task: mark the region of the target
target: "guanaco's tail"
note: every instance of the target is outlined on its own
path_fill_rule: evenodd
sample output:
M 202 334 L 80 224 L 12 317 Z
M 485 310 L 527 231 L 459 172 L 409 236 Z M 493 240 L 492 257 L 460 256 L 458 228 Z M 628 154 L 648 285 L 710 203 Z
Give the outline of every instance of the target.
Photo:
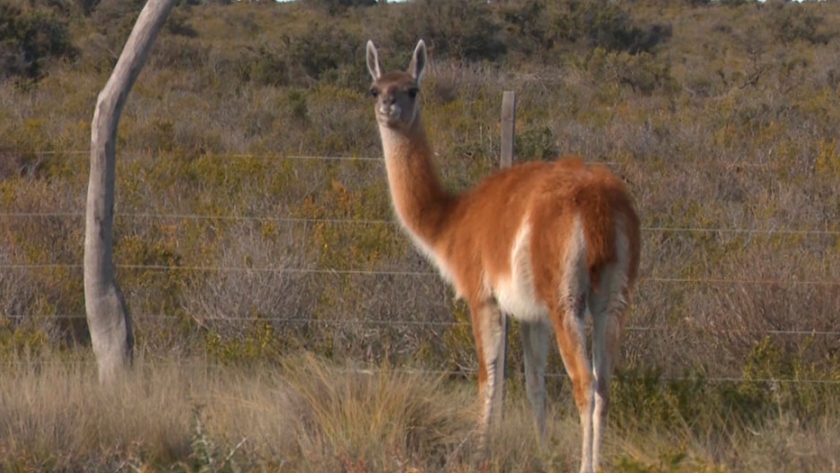
M 578 188 L 575 200 L 579 207 L 587 251 L 587 265 L 593 291 L 598 291 L 601 273 L 606 266 L 617 261 L 617 221 L 622 218 L 630 218 L 634 222 L 630 225 L 635 225 L 635 214 L 632 203 L 623 183 L 603 166 L 592 166 L 587 169 L 587 183 Z

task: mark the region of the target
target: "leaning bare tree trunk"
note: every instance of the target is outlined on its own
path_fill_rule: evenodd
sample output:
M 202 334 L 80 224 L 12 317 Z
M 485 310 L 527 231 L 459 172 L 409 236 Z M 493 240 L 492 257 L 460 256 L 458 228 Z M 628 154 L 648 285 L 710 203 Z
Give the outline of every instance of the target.
M 129 92 L 143 67 L 156 37 L 177 0 L 148 0 L 140 14 L 111 76 L 99 95 L 92 122 L 90 176 L 87 200 L 84 263 L 84 287 L 87 318 L 101 382 L 108 382 L 122 373 L 131 365 L 134 341 L 131 321 L 124 298 L 115 278 L 112 255 L 117 126 L 122 110 Z

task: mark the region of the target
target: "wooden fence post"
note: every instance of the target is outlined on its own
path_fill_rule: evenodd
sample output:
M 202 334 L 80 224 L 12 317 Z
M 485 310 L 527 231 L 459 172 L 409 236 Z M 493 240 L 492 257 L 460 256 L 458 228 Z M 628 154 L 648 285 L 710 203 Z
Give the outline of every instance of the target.
M 514 157 L 514 133 L 516 106 L 515 92 L 511 91 L 504 91 L 503 98 L 501 116 L 501 167 L 506 168 L 512 166 Z
M 500 166 L 502 169 L 512 167 L 514 156 L 514 136 L 516 103 L 515 98 L 515 92 L 511 91 L 504 91 L 503 96 L 501 115 L 501 143 Z M 504 404 L 505 391 L 504 387 L 507 370 L 507 362 L 508 342 L 509 322 L 507 314 L 503 314 L 502 321 L 503 326 L 502 329 L 503 342 L 499 356 L 501 360 L 501 382 L 496 383 L 497 389 L 496 395 L 500 403 Z M 500 422 L 503 409 L 497 409 Z
M 109 79 L 99 95 L 94 112 L 91 129 L 90 172 L 87 199 L 84 256 L 84 290 L 87 319 L 100 382 L 111 382 L 130 367 L 132 361 L 134 340 L 131 320 L 124 297 L 116 280 L 113 259 L 113 232 L 117 128 L 122 110 L 132 86 L 141 72 L 153 43 L 177 0 L 148 0 L 137 20 Z

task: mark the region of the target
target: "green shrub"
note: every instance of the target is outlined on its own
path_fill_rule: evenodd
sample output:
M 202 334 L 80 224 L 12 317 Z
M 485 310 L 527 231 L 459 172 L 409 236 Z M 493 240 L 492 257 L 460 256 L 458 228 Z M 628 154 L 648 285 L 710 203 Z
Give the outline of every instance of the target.
M 195 37 L 199 34 L 197 32 L 190 23 L 192 8 L 188 3 L 184 5 L 176 5 L 177 8 L 172 9 L 166 22 L 164 31 L 172 35 L 191 37 Z
M 630 14 L 614 3 L 607 0 L 588 1 L 582 0 L 570 0 L 564 3 L 564 11 L 552 19 L 552 33 L 560 41 L 583 44 L 587 48 L 603 48 L 609 51 L 624 51 L 634 54 L 645 51 L 650 52 L 658 45 L 670 38 L 672 31 L 669 25 L 654 24 L 646 29 L 634 23 Z
M 287 65 L 293 77 L 318 81 L 326 72 L 340 68 L 347 63 L 347 59 L 355 56 L 355 51 L 362 43 L 360 38 L 336 24 L 321 24 L 317 22 L 309 25 L 304 33 L 285 36 L 283 40 Z
M 500 39 L 500 27 L 491 9 L 486 2 L 479 0 L 417 0 L 405 6 L 401 14 L 393 24 L 390 35 L 391 41 L 399 52 L 410 54 L 419 38 L 423 38 L 432 51 L 436 59 L 449 58 L 471 61 L 490 60 L 498 59 L 505 51 L 505 46 Z M 401 69 L 407 65 L 406 61 L 397 66 Z
M 545 126 L 535 126 L 526 128 L 517 135 L 514 142 L 516 161 L 537 160 L 550 160 L 558 157 L 558 149 L 551 129 Z
M 0 319 L 0 360 L 5 361 L 13 361 L 28 356 L 37 356 L 44 353 L 49 353 L 51 348 L 55 348 L 54 342 L 44 330 L 41 321 L 30 321 L 22 323 L 13 324 L 9 318 Z
M 788 45 L 796 41 L 805 41 L 812 44 L 826 44 L 836 35 L 836 31 L 831 31 L 824 28 L 825 19 L 814 12 L 805 8 L 798 3 L 783 3 L 770 5 L 770 12 L 766 17 L 765 22 L 777 40 Z
M 515 53 L 521 55 L 525 58 L 538 57 L 543 61 L 548 61 L 556 39 L 550 33 L 550 23 L 545 2 L 540 0 L 526 0 L 522 2 L 513 2 L 502 4 L 497 13 L 503 25 L 503 37 L 509 53 Z
M 302 0 L 304 4 L 324 11 L 331 15 L 335 15 L 345 13 L 348 9 L 356 7 L 362 7 L 373 6 L 377 4 L 378 0 Z
M 42 78 L 46 72 L 45 68 L 48 60 L 64 58 L 73 59 L 77 53 L 72 41 L 67 23 L 46 10 L 24 10 L 4 1 L 0 6 L 0 79 L 7 77 L 17 77 L 30 81 L 36 81 Z
M 96 7 L 91 15 L 89 22 L 91 27 L 111 39 L 110 43 L 116 47 L 112 50 L 117 54 L 119 54 L 145 3 L 143 0 L 102 0 Z
M 0 148 L 0 182 L 17 178 L 47 178 L 51 176 L 54 169 L 61 166 L 61 159 L 56 159 L 52 156 L 48 157 L 38 156 L 30 149 L 23 150 L 19 149 L 11 148 L 4 149 Z
M 254 82 L 261 85 L 278 86 L 286 85 L 289 81 L 287 64 L 285 58 L 275 51 L 269 46 L 265 44 L 261 44 L 255 47 L 246 49 L 238 59 L 234 62 L 237 75 L 235 79 L 244 82 Z
M 617 52 L 598 47 L 585 56 L 580 63 L 571 62 L 573 66 L 584 68 L 591 78 L 592 83 L 598 87 L 599 97 L 603 102 L 608 104 L 621 99 L 618 95 L 620 91 L 620 86 L 629 86 L 633 92 L 648 96 L 659 90 L 663 91 L 668 94 L 674 93 L 678 88 L 676 82 L 672 77 L 670 71 L 670 64 L 665 60 L 659 59 L 649 53 L 631 54 L 627 52 Z
M 281 37 L 279 46 L 263 43 L 255 47 L 247 47 L 240 58 L 235 60 L 239 79 L 243 81 L 253 81 L 260 85 L 283 86 L 289 85 L 302 86 L 311 86 L 317 82 L 338 83 L 340 69 L 361 67 L 361 64 L 348 64 L 348 58 L 354 57 L 356 49 L 361 47 L 361 38 L 335 24 L 323 24 L 315 22 L 302 33 L 286 34 Z

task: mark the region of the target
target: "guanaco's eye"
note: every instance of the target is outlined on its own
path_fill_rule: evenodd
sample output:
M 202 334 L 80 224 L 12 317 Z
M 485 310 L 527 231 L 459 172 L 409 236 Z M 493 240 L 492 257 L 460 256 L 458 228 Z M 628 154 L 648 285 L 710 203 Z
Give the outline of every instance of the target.
M 417 94 L 419 93 L 419 89 L 417 88 L 412 88 L 408 90 L 408 92 L 409 96 L 413 99 L 416 98 Z
M 379 91 L 377 88 L 373 87 L 369 90 L 370 95 L 375 98 L 378 97 L 379 93 Z

